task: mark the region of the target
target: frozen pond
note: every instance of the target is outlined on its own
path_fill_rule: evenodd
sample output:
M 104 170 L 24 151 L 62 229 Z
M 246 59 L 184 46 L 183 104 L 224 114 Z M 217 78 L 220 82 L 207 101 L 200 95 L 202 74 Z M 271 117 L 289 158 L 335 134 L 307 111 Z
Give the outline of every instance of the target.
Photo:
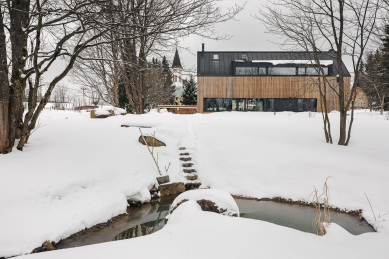
M 129 214 L 117 222 L 98 231 L 81 236 L 68 238 L 58 243 L 58 249 L 62 249 L 118 240 L 132 238 L 145 235 L 150 234 L 163 228 L 165 224 L 164 218 L 168 213 L 169 208 L 176 196 L 169 196 L 161 199 L 161 201 L 139 207 L 131 208 Z M 287 204 L 269 201 L 261 201 L 236 199 L 240 212 L 240 217 L 257 220 L 261 220 L 307 232 L 313 233 L 313 223 L 316 213 L 314 208 L 306 206 Z M 368 232 L 374 232 L 374 229 L 365 221 L 356 216 L 352 216 L 344 213 L 331 212 L 331 222 L 335 222 L 352 234 L 357 235 Z

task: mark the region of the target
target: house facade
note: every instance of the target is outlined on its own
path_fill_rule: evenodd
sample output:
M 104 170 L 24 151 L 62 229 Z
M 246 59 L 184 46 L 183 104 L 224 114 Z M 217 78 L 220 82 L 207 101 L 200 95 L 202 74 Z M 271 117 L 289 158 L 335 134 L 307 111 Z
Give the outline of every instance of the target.
M 355 105 L 354 103 L 355 108 L 360 109 L 365 109 L 369 108 L 369 101 L 367 96 L 363 90 L 362 88 L 358 87 L 356 88 Z
M 323 108 L 317 83 L 324 80 L 318 76 L 319 71 L 325 75 L 327 108 L 328 111 L 339 110 L 339 104 L 336 93 L 331 88 L 337 89 L 338 81 L 338 66 L 334 57 L 334 52 L 319 53 L 320 65 L 312 61 L 310 53 L 300 52 L 244 52 L 207 51 L 202 51 L 197 53 L 198 112 L 239 111 L 291 111 L 295 112 L 312 111 L 322 111 Z M 342 64 L 345 78 L 345 87 L 349 89 L 351 76 L 344 64 Z

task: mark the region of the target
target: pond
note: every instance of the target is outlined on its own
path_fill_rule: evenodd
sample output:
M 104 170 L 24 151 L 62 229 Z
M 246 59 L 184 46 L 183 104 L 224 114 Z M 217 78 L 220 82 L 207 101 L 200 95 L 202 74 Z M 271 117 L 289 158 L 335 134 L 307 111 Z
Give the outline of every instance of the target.
M 165 224 L 164 218 L 168 213 L 170 205 L 176 196 L 163 197 L 159 202 L 131 208 L 129 214 L 117 222 L 98 231 L 77 237 L 71 237 L 60 241 L 57 245 L 59 249 L 69 248 L 131 238 L 147 235 L 159 230 L 163 228 Z M 312 223 L 316 215 L 315 209 L 311 207 L 299 205 L 281 203 L 270 201 L 258 201 L 252 200 L 236 199 L 240 212 L 240 217 L 266 221 L 279 225 L 296 229 L 305 232 L 314 233 L 313 227 Z M 374 228 L 365 221 L 359 219 L 359 217 L 337 212 L 331 212 L 331 222 L 335 222 L 352 234 L 357 235 L 369 232 L 375 232 Z

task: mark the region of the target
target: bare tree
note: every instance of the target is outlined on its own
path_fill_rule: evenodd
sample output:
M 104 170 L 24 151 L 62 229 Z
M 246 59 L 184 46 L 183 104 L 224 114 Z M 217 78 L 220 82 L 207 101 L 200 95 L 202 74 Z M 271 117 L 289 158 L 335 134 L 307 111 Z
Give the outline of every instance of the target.
M 3 7 L 0 6 L 0 153 L 7 153 L 10 151 L 9 142 L 8 136 L 9 128 L 8 108 L 9 102 L 9 86 L 7 57 L 6 42 L 6 38 L 3 21 Z
M 353 114 L 355 91 L 359 78 L 363 55 L 367 48 L 376 24 L 377 14 L 379 9 L 382 4 L 382 0 L 277 0 L 273 0 L 270 5 L 267 5 L 259 12 L 263 15 L 259 18 L 266 24 L 268 31 L 282 36 L 285 40 L 282 45 L 289 47 L 306 51 L 308 49 L 315 53 L 322 53 L 331 48 L 335 49 L 329 57 L 335 60 L 337 65 L 338 80 L 336 86 L 329 84 L 338 97 L 340 112 L 340 134 L 338 145 L 348 145 L 350 140 L 354 114 Z M 345 85 L 344 71 L 342 59 L 344 55 L 350 55 L 353 63 L 354 82 L 350 90 Z M 347 111 L 351 109 L 351 113 L 349 125 L 347 127 Z M 310 32 L 309 35 L 304 35 L 307 28 Z M 293 25 L 300 26 L 296 29 Z M 282 8 L 275 7 L 280 5 Z
M 7 29 L 10 36 L 12 54 L 10 58 L 11 68 L 11 80 L 8 105 L 8 110 L 1 106 L 0 114 L 8 114 L 9 131 L 0 131 L 1 144 L 3 139 L 8 137 L 8 147 L 2 147 L 7 152 L 11 151 L 16 139 L 20 138 L 17 149 L 22 150 L 37 122 L 39 116 L 57 84 L 71 71 L 78 59 L 87 60 L 96 58 L 84 51 L 91 48 L 108 45 L 117 41 L 117 53 L 121 61 L 120 71 L 130 100 L 138 113 L 143 112 L 145 101 L 145 69 L 147 62 L 147 57 L 155 45 L 164 46 L 174 39 L 192 34 L 200 34 L 210 38 L 220 38 L 213 29 L 214 24 L 233 18 L 241 8 L 236 6 L 223 15 L 215 4 L 216 0 L 132 0 L 63 0 L 8 0 L 0 2 L 2 10 L 2 30 Z M 50 82 L 41 100 L 38 102 L 39 83 L 42 77 L 57 60 L 63 58 L 67 60 L 66 67 Z M 28 107 L 23 117 L 23 95 L 28 84 Z M 1 66 L 0 75 L 8 75 L 7 67 Z M 6 120 L 1 120 L 1 128 L 7 128 Z M 1 90 L 5 89 L 6 80 L 3 80 Z M 1 98 L 7 94 L 2 90 Z
M 223 39 L 225 36 L 218 35 L 214 29 L 214 25 L 233 18 L 242 8 L 238 6 L 233 7 L 223 14 L 215 4 L 216 0 L 202 0 L 198 1 L 192 0 L 137 0 L 133 1 L 127 0 L 117 0 L 112 6 L 117 9 L 112 14 L 111 21 L 118 25 L 110 36 L 115 38 L 118 45 L 113 45 L 112 52 L 116 58 L 115 50 L 119 52 L 117 56 L 120 60 L 119 73 L 119 79 L 123 84 L 131 107 L 133 107 L 138 114 L 143 113 L 146 102 L 146 75 L 150 65 L 147 60 L 150 55 L 161 56 L 160 52 L 169 48 L 179 38 L 195 34 L 214 39 Z M 97 55 L 93 55 L 96 59 L 101 60 Z M 118 64 L 116 61 L 112 64 Z
M 9 146 L 3 146 L 2 150 L 3 154 L 12 151 L 12 147 L 14 144 L 16 138 L 20 137 L 20 130 L 22 122 L 23 110 L 23 102 L 24 92 L 26 85 L 26 78 L 23 74 L 23 70 L 25 66 L 28 54 L 27 47 L 28 33 L 26 29 L 29 24 L 29 16 L 30 0 L 22 0 L 18 1 L 10 0 L 0 1 L 1 15 L 1 34 L 8 34 L 12 51 L 10 55 L 10 67 L 6 66 L 0 67 L 4 79 L 0 88 L 9 88 L 7 95 L 9 94 L 8 99 L 8 108 L 4 105 L 0 106 L 0 114 L 8 117 L 8 121 L 4 122 L 8 124 L 7 130 L 3 131 L 0 131 L 0 143 L 7 143 Z M 7 45 L 2 43 L 2 49 L 7 47 Z M 4 53 L 8 53 L 6 49 Z M 9 81 L 10 83 L 8 87 L 7 86 Z
M 172 78 L 171 69 L 164 55 L 162 62 L 155 58 L 153 58 L 152 62 L 149 66 L 149 68 L 146 74 L 146 79 L 145 83 L 146 85 L 146 103 L 149 108 L 154 108 L 160 105 L 165 104 L 163 105 L 173 104 L 175 95 L 175 86 L 173 85 Z
M 86 59 L 78 59 L 72 72 L 73 77 L 76 84 L 94 91 L 99 95 L 99 99 L 103 100 L 104 102 L 116 107 L 119 106 L 119 96 L 118 89 L 120 73 L 119 60 L 116 41 L 111 43 L 99 45 L 84 51 L 83 56 L 89 57 Z

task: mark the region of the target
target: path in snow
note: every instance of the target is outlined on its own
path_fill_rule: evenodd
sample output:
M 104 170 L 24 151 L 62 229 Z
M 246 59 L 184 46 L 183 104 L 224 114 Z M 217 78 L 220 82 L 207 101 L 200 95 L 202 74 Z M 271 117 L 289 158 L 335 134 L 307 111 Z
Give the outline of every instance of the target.
M 183 181 L 188 189 L 198 188 L 201 183 L 198 174 L 198 167 L 196 166 L 197 162 L 196 155 L 196 151 L 197 151 L 195 143 L 196 143 L 196 135 L 193 129 L 191 117 L 186 117 L 184 122 L 186 125 L 185 129 L 184 136 L 179 142 L 179 160 L 181 172 L 180 173 L 182 176 Z

